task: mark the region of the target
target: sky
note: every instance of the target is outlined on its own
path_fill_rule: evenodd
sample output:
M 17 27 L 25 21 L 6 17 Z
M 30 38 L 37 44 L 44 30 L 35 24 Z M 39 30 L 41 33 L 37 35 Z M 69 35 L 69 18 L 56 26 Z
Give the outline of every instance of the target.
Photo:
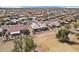
M 75 7 L 79 6 L 79 0 L 0 0 L 0 7 L 16 7 L 14 8 L 25 6 L 69 6 L 67 7 L 73 6 L 77 6 Z

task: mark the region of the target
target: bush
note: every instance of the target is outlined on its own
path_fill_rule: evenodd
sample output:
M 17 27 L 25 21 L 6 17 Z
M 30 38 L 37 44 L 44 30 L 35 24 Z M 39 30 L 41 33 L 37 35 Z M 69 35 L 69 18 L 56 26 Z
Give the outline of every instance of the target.
M 28 38 L 28 36 L 25 40 L 25 52 L 28 52 L 34 49 L 36 46 L 33 40 L 33 38 Z
M 77 23 L 75 23 L 73 24 L 75 29 L 79 27 L 79 24 Z
M 77 38 L 78 40 L 79 38 L 79 34 L 76 34 Z
M 66 23 L 65 28 L 68 29 L 66 30 L 71 29 L 71 25 L 67 24 Z
M 30 33 L 30 31 L 25 29 L 26 30 L 22 30 L 21 32 L 26 35 L 29 35 Z
M 61 42 L 65 42 L 69 41 L 69 36 L 68 38 L 69 31 L 65 29 L 60 29 L 62 30 L 59 30 L 57 34 L 56 35 L 56 36 L 59 40 Z
M 34 42 L 32 37 L 27 37 L 23 38 L 14 40 L 14 47 L 13 51 L 18 52 L 27 52 L 34 51 L 34 49 L 36 46 L 36 44 Z

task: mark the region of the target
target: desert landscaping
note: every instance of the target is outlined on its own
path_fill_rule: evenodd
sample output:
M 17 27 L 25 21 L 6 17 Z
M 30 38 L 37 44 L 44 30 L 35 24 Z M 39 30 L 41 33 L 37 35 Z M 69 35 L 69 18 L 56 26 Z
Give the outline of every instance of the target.
M 70 45 L 66 43 L 60 43 L 56 37 L 55 34 L 56 36 L 57 30 L 58 29 L 53 29 L 55 30 L 45 32 L 39 33 L 35 35 L 33 40 L 35 41 L 35 44 L 36 42 L 39 48 L 40 46 L 41 52 L 65 52 L 63 51 L 68 52 L 75 52 L 79 51 L 79 46 L 78 48 L 79 44 L 76 44 Z M 9 42 L 3 43 L 0 47 L 0 51 L 3 52 L 1 51 L 5 52 L 7 51 L 10 52 L 12 50 L 14 45 L 12 41 L 7 41 Z M 79 40 L 73 35 L 69 35 L 70 39 L 72 40 L 73 38 L 73 41 L 79 42 Z
M 78 52 L 79 50 L 79 8 L 1 8 L 0 11 L 0 52 Z

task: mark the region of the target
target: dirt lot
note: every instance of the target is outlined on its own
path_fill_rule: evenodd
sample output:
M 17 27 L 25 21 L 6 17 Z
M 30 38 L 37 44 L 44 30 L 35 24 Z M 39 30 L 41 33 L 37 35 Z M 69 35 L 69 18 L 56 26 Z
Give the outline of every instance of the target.
M 42 48 L 44 52 L 47 51 L 52 51 L 56 52 L 59 51 L 59 52 L 63 51 L 67 52 L 68 51 L 79 51 L 79 44 L 76 44 L 70 45 L 66 43 L 60 43 L 55 36 L 58 30 L 59 29 L 55 29 L 51 31 L 48 31 L 36 34 L 35 36 L 34 34 L 34 38 L 35 44 L 36 42 L 38 46 Z M 12 50 L 14 45 L 13 46 L 13 42 L 11 41 L 7 41 L 9 42 L 3 43 L 0 47 L 0 51 L 7 51 L 8 52 Z M 69 36 L 72 41 L 79 42 L 78 38 L 77 40 L 76 37 L 73 35 L 69 35 Z
M 62 51 L 66 51 L 64 52 L 69 51 L 79 51 L 79 48 L 78 47 L 79 45 L 77 45 L 73 44 L 75 45 L 70 45 L 66 43 L 62 43 L 58 42 L 57 38 L 55 36 L 57 31 L 56 30 L 52 30 L 54 31 L 46 32 L 35 36 L 37 37 L 34 39 L 36 43 L 40 46 L 42 46 L 40 47 L 44 49 L 44 51 L 60 51 L 58 52 Z M 74 36 L 70 35 L 69 34 L 70 37 L 75 38 Z

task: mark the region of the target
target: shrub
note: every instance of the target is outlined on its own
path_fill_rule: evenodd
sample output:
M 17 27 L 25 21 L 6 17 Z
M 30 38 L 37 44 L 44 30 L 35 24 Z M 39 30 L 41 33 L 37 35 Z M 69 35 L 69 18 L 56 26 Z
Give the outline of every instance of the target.
M 22 38 L 14 40 L 14 47 L 13 51 L 20 52 L 27 52 L 34 51 L 34 49 L 36 46 L 36 44 L 34 42 L 32 37 L 24 37 L 26 38 Z
M 65 29 L 61 29 L 61 31 L 60 29 L 56 35 L 56 37 L 60 40 L 58 41 L 65 42 L 69 41 L 69 36 L 68 38 L 69 31 Z

